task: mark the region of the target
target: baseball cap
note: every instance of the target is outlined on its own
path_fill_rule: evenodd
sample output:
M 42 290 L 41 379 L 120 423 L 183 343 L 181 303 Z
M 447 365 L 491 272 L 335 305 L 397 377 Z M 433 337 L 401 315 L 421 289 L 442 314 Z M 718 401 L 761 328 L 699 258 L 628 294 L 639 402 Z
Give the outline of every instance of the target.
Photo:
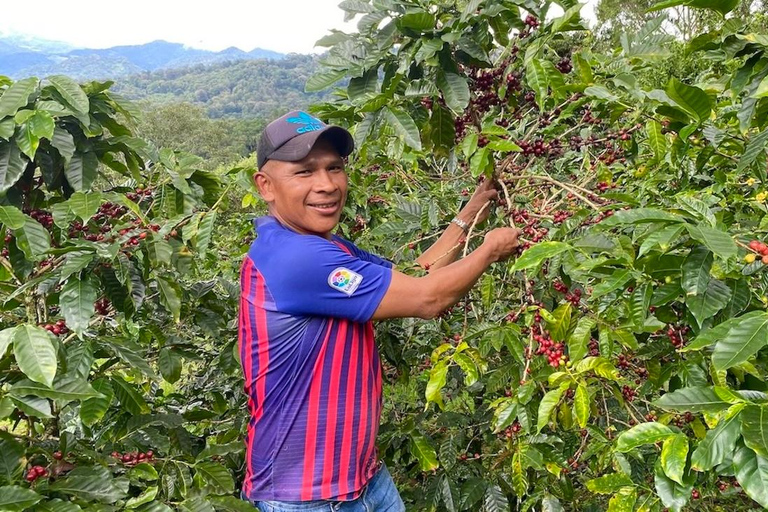
M 303 111 L 292 111 L 268 124 L 261 134 L 257 149 L 257 163 L 259 170 L 269 160 L 289 161 L 289 162 L 301 160 L 308 155 L 318 138 L 323 136 L 333 144 L 340 156 L 346 157 L 354 150 L 354 140 L 350 133 L 342 127 L 327 125 L 318 119 Z

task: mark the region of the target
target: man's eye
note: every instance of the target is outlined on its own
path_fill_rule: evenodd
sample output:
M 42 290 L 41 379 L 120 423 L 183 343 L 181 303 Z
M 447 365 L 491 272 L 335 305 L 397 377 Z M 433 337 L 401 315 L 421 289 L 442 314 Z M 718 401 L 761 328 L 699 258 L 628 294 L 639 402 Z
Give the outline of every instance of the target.
M 305 175 L 310 174 L 311 172 L 310 170 L 306 169 L 298 171 L 297 172 L 296 174 Z

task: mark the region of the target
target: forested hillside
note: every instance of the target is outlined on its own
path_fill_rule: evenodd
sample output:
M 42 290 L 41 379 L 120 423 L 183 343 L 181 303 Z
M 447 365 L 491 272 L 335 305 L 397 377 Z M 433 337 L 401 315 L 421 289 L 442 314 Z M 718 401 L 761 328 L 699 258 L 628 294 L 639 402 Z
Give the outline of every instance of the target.
M 164 104 L 187 102 L 204 107 L 210 117 L 265 118 L 290 108 L 305 108 L 311 104 L 326 100 L 330 97 L 330 93 L 304 93 L 304 84 L 309 76 L 319 67 L 316 58 L 310 55 L 293 54 L 279 60 L 232 61 L 213 65 L 202 65 L 180 69 L 171 69 L 139 74 L 121 79 L 115 87 L 116 91 L 131 99 L 147 101 L 154 104 Z

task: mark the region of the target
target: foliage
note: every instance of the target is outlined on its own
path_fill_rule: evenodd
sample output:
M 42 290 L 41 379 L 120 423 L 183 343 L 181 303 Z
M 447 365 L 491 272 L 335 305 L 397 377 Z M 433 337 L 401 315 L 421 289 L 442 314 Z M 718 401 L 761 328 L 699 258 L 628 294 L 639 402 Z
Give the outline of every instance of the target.
M 186 68 L 162 70 L 126 77 L 115 86 L 115 91 L 133 100 L 145 100 L 155 105 L 184 102 L 202 106 L 211 118 L 271 118 L 290 109 L 306 108 L 311 103 L 329 99 L 328 93 L 304 93 L 303 88 L 306 79 L 317 69 L 314 56 L 293 54 L 279 60 L 233 61 L 210 65 L 200 65 Z
M 413 510 L 682 510 L 750 509 L 767 506 L 765 457 L 768 306 L 765 248 L 757 244 L 768 226 L 766 180 L 768 38 L 733 18 L 692 39 L 685 51 L 699 61 L 696 76 L 674 77 L 659 86 L 647 85 L 672 42 L 657 19 L 621 39 L 621 47 L 607 55 L 582 47 L 564 56 L 562 42 L 581 29 L 577 5 L 564 4 L 565 15 L 543 22 L 546 6 L 486 1 L 431 3 L 428 9 L 414 0 L 344 2 L 341 7 L 360 15 L 357 34 L 330 34 L 324 69 L 308 81 L 307 90 L 322 89 L 344 76 L 350 80 L 338 93 L 344 100 L 315 107 L 318 115 L 349 126 L 358 144 L 351 202 L 358 220 L 349 233 L 403 265 L 429 244 L 432 229 L 448 218 L 474 177 L 495 175 L 502 185 L 496 223 L 522 227 L 525 242 L 518 260 L 496 267 L 467 299 L 433 323 L 407 321 L 379 326 L 379 338 L 389 363 L 385 371 L 396 382 L 388 390 L 381 448 Z M 480 241 L 476 233 L 466 242 L 465 253 Z M 696 7 L 711 5 L 726 3 L 688 2 Z

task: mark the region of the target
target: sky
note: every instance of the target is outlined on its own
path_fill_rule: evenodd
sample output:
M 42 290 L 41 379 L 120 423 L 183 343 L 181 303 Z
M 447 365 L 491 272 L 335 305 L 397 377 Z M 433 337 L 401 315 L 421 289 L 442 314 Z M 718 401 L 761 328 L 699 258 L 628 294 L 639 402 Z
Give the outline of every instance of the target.
M 326 49 L 313 46 L 315 42 L 334 28 L 350 32 L 356 31 L 354 22 L 344 23 L 344 12 L 338 6 L 341 0 L 215 0 L 206 2 L 191 0 L 132 0 L 123 7 L 106 8 L 104 0 L 35 0 L 31 11 L 27 2 L 19 1 L 3 2 L 0 24 L 0 34 L 25 35 L 68 43 L 77 47 L 100 48 L 122 45 L 142 44 L 160 39 L 202 49 L 217 51 L 234 46 L 246 51 L 260 48 L 286 53 L 319 53 Z M 592 9 L 589 5 L 584 13 L 588 17 Z M 589 0 L 587 4 L 596 4 L 596 0 Z

